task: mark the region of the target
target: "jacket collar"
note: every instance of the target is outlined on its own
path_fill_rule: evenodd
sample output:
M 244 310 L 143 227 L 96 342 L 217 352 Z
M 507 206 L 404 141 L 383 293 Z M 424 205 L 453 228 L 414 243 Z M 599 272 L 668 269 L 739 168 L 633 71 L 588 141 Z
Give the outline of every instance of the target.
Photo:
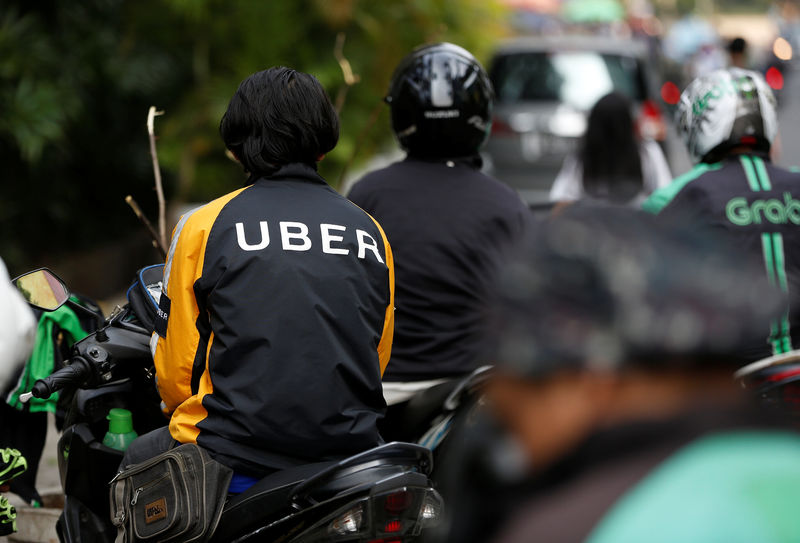
M 251 176 L 247 184 L 253 184 L 257 182 L 290 181 L 299 181 L 327 185 L 327 183 L 317 172 L 316 167 L 303 163 L 290 163 L 281 166 L 273 173 L 269 175 L 257 177 Z

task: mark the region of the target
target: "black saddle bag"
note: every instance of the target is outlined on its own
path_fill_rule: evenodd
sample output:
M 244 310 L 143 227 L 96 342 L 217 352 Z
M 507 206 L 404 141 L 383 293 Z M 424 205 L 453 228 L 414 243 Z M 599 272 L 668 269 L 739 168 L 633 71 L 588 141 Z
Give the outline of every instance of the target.
M 207 452 L 196 444 L 183 444 L 144 462 L 129 466 L 115 476 L 111 483 L 110 497 L 112 522 L 118 529 L 116 543 L 128 543 L 137 541 L 156 542 L 205 542 L 212 536 L 221 516 L 233 471 L 211 458 Z

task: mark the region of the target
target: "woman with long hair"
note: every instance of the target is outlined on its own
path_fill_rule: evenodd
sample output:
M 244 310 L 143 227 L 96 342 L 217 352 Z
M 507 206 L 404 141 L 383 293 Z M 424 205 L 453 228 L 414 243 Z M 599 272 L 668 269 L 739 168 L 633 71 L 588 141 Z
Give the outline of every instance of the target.
M 551 189 L 550 201 L 563 202 L 584 199 L 591 199 L 618 204 L 638 205 L 654 190 L 671 182 L 672 177 L 664 155 L 656 142 L 640 138 L 633 121 L 631 102 L 626 96 L 617 92 L 612 92 L 599 99 L 590 112 L 586 131 L 576 153 L 568 155 Z

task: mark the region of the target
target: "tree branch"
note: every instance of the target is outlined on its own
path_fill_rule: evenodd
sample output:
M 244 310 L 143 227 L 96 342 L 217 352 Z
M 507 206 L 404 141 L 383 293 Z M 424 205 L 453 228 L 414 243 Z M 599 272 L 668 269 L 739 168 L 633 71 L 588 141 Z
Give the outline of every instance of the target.
M 164 196 L 159 164 L 157 155 L 154 128 L 154 120 L 155 116 L 163 115 L 164 111 L 157 111 L 155 106 L 151 106 L 148 113 L 147 124 L 150 147 L 150 152 L 152 160 L 155 180 L 155 185 L 158 201 L 158 205 L 159 213 L 158 217 L 159 235 L 157 238 L 159 245 L 163 253 L 167 243 L 166 236 L 166 206 Z M 139 210 L 137 215 L 146 220 Z
M 347 93 L 350 87 L 354 85 L 360 81 L 360 76 L 353 73 L 350 63 L 343 53 L 343 49 L 346 35 L 340 32 L 337 36 L 333 54 L 342 70 L 345 86 L 340 88 L 335 103 L 335 108 L 338 115 L 340 113 L 344 105 Z
M 161 242 L 158 235 L 150 222 L 141 210 L 137 203 L 130 194 L 125 199 L 125 201 L 132 209 L 137 217 L 144 225 L 152 237 L 152 244 L 159 252 L 164 260 L 167 254 L 165 247 Z

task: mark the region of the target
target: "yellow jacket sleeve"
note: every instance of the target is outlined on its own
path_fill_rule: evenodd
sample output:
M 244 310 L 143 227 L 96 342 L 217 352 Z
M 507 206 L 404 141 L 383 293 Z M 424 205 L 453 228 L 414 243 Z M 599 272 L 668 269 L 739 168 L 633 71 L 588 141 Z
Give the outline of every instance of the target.
M 206 350 L 212 338 L 201 338 L 197 326 L 199 311 L 193 285 L 202 275 L 207 240 L 210 229 L 224 205 L 244 189 L 240 189 L 211 202 L 184 215 L 174 229 L 164 272 L 163 295 L 168 296 L 170 308 L 167 323 L 166 337 L 158 337 L 154 352 L 154 358 L 159 392 L 169 414 L 192 396 L 191 383 L 193 369 L 196 363 L 204 367 L 207 354 Z
M 385 259 L 389 274 L 388 278 L 389 284 L 389 303 L 386 309 L 383 332 L 378 347 L 378 351 L 381 374 L 382 376 L 390 360 L 393 339 L 394 325 L 394 304 L 395 278 L 393 256 L 391 247 L 383 230 L 378 222 L 372 219 L 380 230 L 385 250 Z
M 202 271 L 203 256 L 201 251 L 204 246 L 202 231 L 195 228 L 190 221 L 176 227 L 173 237 L 167 262 L 162 295 L 166 295 L 170 301 L 170 309 L 167 324 L 166 337 L 159 337 L 154 355 L 159 392 L 168 412 L 172 412 L 184 401 L 191 396 L 191 375 L 199 341 L 199 333 L 195 325 L 199 312 L 193 289 L 193 283 Z

